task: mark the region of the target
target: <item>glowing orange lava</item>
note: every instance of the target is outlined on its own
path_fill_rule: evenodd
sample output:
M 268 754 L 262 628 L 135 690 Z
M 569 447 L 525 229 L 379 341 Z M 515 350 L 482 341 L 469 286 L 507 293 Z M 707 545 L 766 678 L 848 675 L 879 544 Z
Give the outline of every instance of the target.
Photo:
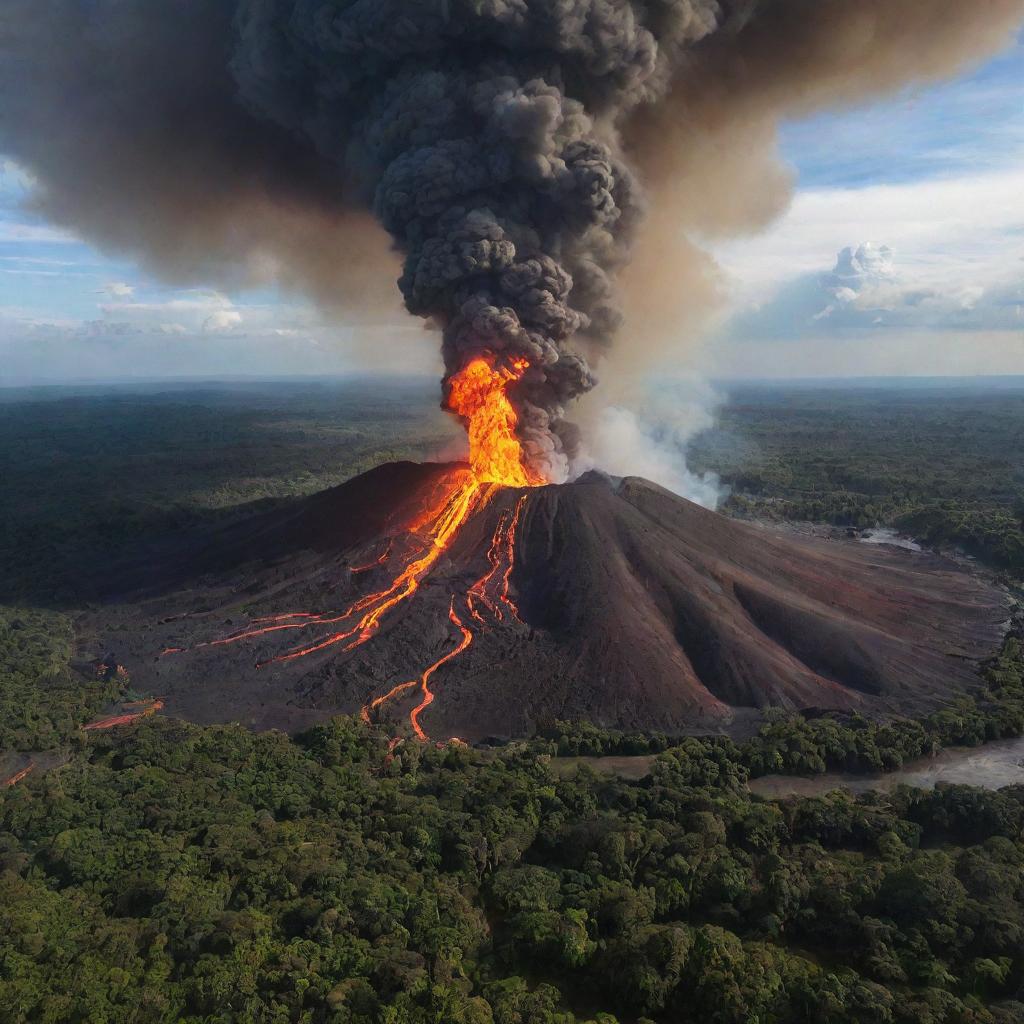
M 82 726 L 86 731 L 104 730 L 123 725 L 127 725 L 152 715 L 163 708 L 164 704 L 160 699 L 145 700 L 128 703 L 124 707 L 141 706 L 141 710 L 106 717 Z
M 412 598 L 469 518 L 486 506 L 501 487 L 533 487 L 546 481 L 526 464 L 521 443 L 516 433 L 517 415 L 507 393 L 510 386 L 520 380 L 530 366 L 524 358 L 506 363 L 478 356 L 449 380 L 446 407 L 465 421 L 470 447 L 470 470 L 454 481 L 445 495 L 408 527 L 411 550 L 403 566 L 386 587 L 361 597 L 341 613 L 295 612 L 257 618 L 241 631 L 196 646 L 205 647 L 224 645 L 279 632 L 345 624 L 289 651 L 257 663 L 257 667 L 300 659 L 340 644 L 342 651 L 351 651 L 373 638 L 390 611 Z M 520 497 L 512 514 L 503 511 L 488 554 L 490 569 L 464 596 L 469 615 L 482 624 L 484 620 L 473 604 L 481 602 L 499 622 L 503 619 L 502 605 L 520 622 L 518 610 L 508 595 L 513 566 L 515 534 L 526 496 Z M 473 635 L 456 613 L 453 595 L 448 618 L 462 633 L 461 641 L 414 680 L 397 685 L 362 708 L 362 718 L 369 723 L 373 710 L 419 685 L 423 697 L 410 714 L 410 725 L 421 740 L 427 739 L 418 717 L 435 700 L 428 681 L 439 668 L 471 646 Z M 372 561 L 351 569 L 353 575 L 368 572 L 387 562 L 394 551 L 390 540 L 383 553 Z M 105 728 L 120 722 L 113 719 L 86 728 Z M 166 648 L 162 654 L 181 653 L 179 648 Z
M 355 574 L 366 572 L 380 565 L 385 564 L 389 557 L 391 552 L 393 542 L 389 539 L 383 551 L 379 556 L 368 562 L 358 566 L 354 566 L 349 568 L 350 573 Z
M 458 530 L 472 513 L 487 504 L 496 489 L 494 485 L 485 486 L 472 477 L 448 496 L 440 512 L 433 520 L 429 529 L 429 544 L 424 554 L 410 562 L 386 589 L 364 596 L 337 620 L 322 619 L 318 622 L 345 621 L 357 612 L 363 613 L 352 627 L 330 635 L 311 644 L 268 660 L 260 665 L 289 661 L 312 654 L 344 641 L 343 651 L 350 651 L 368 641 L 379 629 L 384 616 L 395 607 L 409 599 L 451 543 Z M 255 632 L 266 632 L 293 627 L 273 626 Z
M 525 464 L 521 443 L 516 435 L 517 415 L 507 394 L 508 387 L 522 378 L 529 366 L 525 359 L 518 359 L 507 365 L 495 363 L 479 356 L 449 380 L 446 406 L 466 421 L 470 450 L 470 463 L 474 476 L 482 482 L 491 482 L 510 487 L 539 486 L 547 481 Z
M 27 765 L 4 780 L 0 785 L 5 788 L 12 787 L 22 780 L 35 770 L 37 764 L 31 760 Z
M 510 524 L 505 534 L 505 553 L 506 565 L 502 580 L 499 598 L 516 620 L 522 622 L 518 607 L 509 596 L 511 577 L 514 568 L 515 550 L 515 537 L 523 507 L 526 501 L 526 495 L 521 495 L 513 511 Z
M 500 618 L 501 613 L 489 595 L 488 588 L 501 567 L 503 550 L 505 545 L 504 535 L 508 518 L 507 513 L 503 512 L 500 517 L 487 554 L 490 569 L 471 586 L 467 593 L 467 608 L 472 618 L 481 624 L 485 621 L 476 607 L 476 603 L 483 603 L 495 616 Z
M 414 708 L 410 715 L 410 722 L 415 733 L 420 740 L 426 740 L 427 736 L 418 721 L 420 715 L 434 700 L 434 695 L 428 685 L 430 677 L 443 665 L 456 657 L 469 647 L 473 639 L 473 634 L 461 621 L 455 611 L 453 598 L 450 606 L 449 619 L 462 632 L 462 639 L 456 647 L 436 661 L 424 671 L 420 679 L 421 691 L 423 695 L 421 702 Z
M 505 618 L 501 605 L 518 621 L 522 622 L 517 607 L 509 596 L 511 577 L 514 566 L 514 553 L 515 535 L 526 496 L 522 495 L 511 513 L 503 512 L 496 527 L 488 552 L 489 570 L 470 587 L 467 593 L 466 603 L 470 616 L 479 623 L 484 624 L 484 619 L 477 608 L 477 604 L 483 604 L 496 620 L 501 621 Z

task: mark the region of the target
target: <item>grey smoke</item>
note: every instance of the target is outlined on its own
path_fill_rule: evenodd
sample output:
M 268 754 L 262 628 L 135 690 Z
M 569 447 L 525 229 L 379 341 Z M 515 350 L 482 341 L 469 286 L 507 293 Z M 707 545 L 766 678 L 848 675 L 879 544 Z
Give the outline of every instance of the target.
M 564 421 L 567 405 L 593 387 L 602 359 L 611 373 L 642 349 L 627 342 L 606 362 L 623 313 L 614 282 L 630 253 L 645 207 L 638 175 L 650 186 L 658 233 L 678 224 L 673 246 L 643 254 L 656 271 L 630 288 L 636 303 L 660 309 L 665 276 L 675 259 L 701 261 L 683 230 L 733 230 L 766 220 L 783 204 L 787 178 L 765 157 L 777 117 L 944 75 L 999 46 L 1024 15 L 1022 0 L 469 0 L 6 0 L 0 19 L 0 148 L 37 175 L 39 209 L 101 246 L 131 254 L 171 280 L 225 284 L 271 279 L 306 290 L 328 308 L 382 307 L 397 269 L 388 236 L 402 259 L 399 286 L 407 309 L 441 327 L 446 371 L 453 374 L 474 354 L 528 358 L 531 368 L 514 396 L 527 455 L 552 479 L 564 477 L 577 437 Z M 688 296 L 705 272 L 685 272 L 671 299 Z
M 697 378 L 647 382 L 632 399 L 630 408 L 622 404 L 605 404 L 588 425 L 587 444 L 574 461 L 572 470 L 575 475 L 596 467 L 616 476 L 640 476 L 707 508 L 715 509 L 727 495 L 717 475 L 711 472 L 696 472 L 689 467 L 687 460 L 688 448 L 696 436 L 714 426 L 716 409 L 724 400 L 708 383 Z

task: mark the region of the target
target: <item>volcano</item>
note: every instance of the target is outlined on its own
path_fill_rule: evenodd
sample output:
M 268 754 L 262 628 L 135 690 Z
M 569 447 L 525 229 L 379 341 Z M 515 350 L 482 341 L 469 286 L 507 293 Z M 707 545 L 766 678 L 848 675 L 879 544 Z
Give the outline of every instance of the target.
M 570 484 L 514 487 L 465 483 L 471 472 L 463 465 L 395 463 L 383 466 L 281 510 L 240 519 L 197 541 L 150 551 L 130 570 L 112 572 L 107 584 L 118 594 L 88 616 L 86 628 L 127 666 L 136 686 L 163 697 L 166 713 L 205 723 L 238 720 L 256 728 L 298 729 L 336 713 L 353 713 L 434 739 L 528 735 L 545 721 L 586 719 L 602 726 L 668 732 L 746 731 L 767 708 L 856 710 L 869 715 L 915 713 L 934 708 L 976 683 L 978 663 L 997 649 L 1009 616 L 1007 595 L 975 572 L 938 555 L 794 534 L 725 518 L 638 478 L 613 479 L 593 472 Z

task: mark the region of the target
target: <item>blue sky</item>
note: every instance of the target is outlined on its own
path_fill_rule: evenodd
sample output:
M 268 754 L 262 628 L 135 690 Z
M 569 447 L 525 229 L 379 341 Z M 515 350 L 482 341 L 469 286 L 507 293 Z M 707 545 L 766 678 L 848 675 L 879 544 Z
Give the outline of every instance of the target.
M 714 251 L 729 283 L 731 305 L 708 356 L 711 370 L 721 374 L 835 376 L 1000 373 L 1024 372 L 1024 37 L 1010 50 L 963 78 L 930 89 L 911 89 L 883 103 L 785 125 L 782 131 L 782 151 L 798 172 L 798 186 L 789 211 L 763 235 L 718 245 Z
M 874 373 L 1024 373 L 1024 41 L 962 79 L 925 90 L 910 90 L 883 103 L 783 126 L 780 149 L 799 175 L 791 208 L 759 237 L 713 245 L 730 297 L 700 368 L 717 375 L 866 375 Z M 271 291 L 228 294 L 209 288 L 179 289 L 159 283 L 125 258 L 100 253 L 31 213 L 31 180 L 0 155 L 0 384 L 63 379 L 341 372 L 366 367 L 366 351 L 385 351 L 365 329 L 327 324 L 301 299 Z M 432 345 L 421 345 L 424 371 L 436 368 Z M 415 323 L 396 323 L 387 333 L 420 331 Z
M 825 114 L 783 127 L 783 150 L 798 167 L 802 188 L 854 188 L 879 183 L 902 184 L 936 176 L 957 176 L 1019 165 L 1024 149 L 1024 40 L 967 78 L 922 91 L 912 89 L 891 100 L 841 116 Z

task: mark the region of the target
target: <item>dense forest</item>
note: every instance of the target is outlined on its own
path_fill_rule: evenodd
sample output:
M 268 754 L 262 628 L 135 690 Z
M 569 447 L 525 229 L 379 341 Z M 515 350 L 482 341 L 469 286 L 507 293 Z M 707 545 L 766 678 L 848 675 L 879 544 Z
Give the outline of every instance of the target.
M 0 1024 L 234 1024 L 291 1022 L 363 1024 L 1018 1024 L 1024 1023 L 1024 784 L 993 792 L 959 785 L 771 801 L 750 793 L 747 780 L 767 773 L 885 772 L 938 750 L 1024 734 L 1024 633 L 1018 621 L 976 689 L 921 721 L 774 712 L 747 741 L 609 733 L 586 723 L 546 722 L 531 740 L 484 748 L 423 744 L 341 717 L 294 737 L 150 717 L 126 727 L 86 732 L 80 726 L 137 697 L 128 674 L 82 656 L 94 643 L 74 630 L 79 573 L 99 571 L 124 539 L 213 519 L 240 503 L 280 501 L 336 482 L 375 459 L 428 455 L 449 441 L 427 395 L 397 411 L 361 387 L 226 391 L 26 397 L 0 405 L 5 450 L 0 591 L 0 782 L 35 768 L 0 791 Z M 749 394 L 722 409 L 721 428 L 696 440 L 695 461 L 720 472 L 732 488 L 732 513 L 873 524 L 960 508 L 966 525 L 947 537 L 1003 569 L 1017 564 L 997 546 L 975 543 L 984 516 L 1018 515 L 1021 404 L 1010 395 L 930 401 L 915 396 L 823 400 L 805 392 L 787 404 Z M 636 782 L 555 762 L 568 756 L 650 755 L 650 774 Z
M 495 749 L 401 741 L 344 716 L 296 737 L 154 719 L 108 732 L 85 733 L 77 726 L 111 700 L 132 695 L 126 674 L 105 678 L 69 661 L 69 624 L 64 617 L 23 611 L 0 625 L 5 748 L 29 752 L 60 743 L 61 757 L 0 794 L 0 1020 L 136 1022 L 346 1021 L 355 1024 L 554 1024 L 632 1022 L 1000 1022 L 1024 1021 L 1024 785 L 996 793 L 959 786 L 772 802 L 751 795 L 744 783 L 756 774 L 834 769 L 887 770 L 948 744 L 974 744 L 1024 733 L 1024 644 L 1014 635 L 986 668 L 979 692 L 921 722 L 774 715 L 750 741 L 615 735 L 585 724 L 551 723 L 533 740 Z M 646 779 L 630 783 L 581 769 L 566 778 L 553 770 L 551 755 L 659 752 Z
M 571 1024 L 575 1021 L 754 1022 L 1013 1022 L 1024 1016 L 1024 894 L 1024 786 L 993 792 L 957 786 L 769 802 L 745 790 L 752 752 L 718 740 L 687 739 L 660 753 L 647 780 L 630 783 L 581 770 L 566 780 L 553 775 L 543 742 L 483 751 L 405 741 L 390 751 L 387 737 L 356 720 L 340 718 L 297 737 L 157 719 L 93 737 L 58 771 L 31 776 L 0 797 L 0 1019 L 15 1021 L 343 1021 L 355 1024 Z M 1014 640 L 991 670 L 990 685 L 1024 709 L 1024 661 Z M 765 735 L 774 768 L 804 742 L 778 722 Z

